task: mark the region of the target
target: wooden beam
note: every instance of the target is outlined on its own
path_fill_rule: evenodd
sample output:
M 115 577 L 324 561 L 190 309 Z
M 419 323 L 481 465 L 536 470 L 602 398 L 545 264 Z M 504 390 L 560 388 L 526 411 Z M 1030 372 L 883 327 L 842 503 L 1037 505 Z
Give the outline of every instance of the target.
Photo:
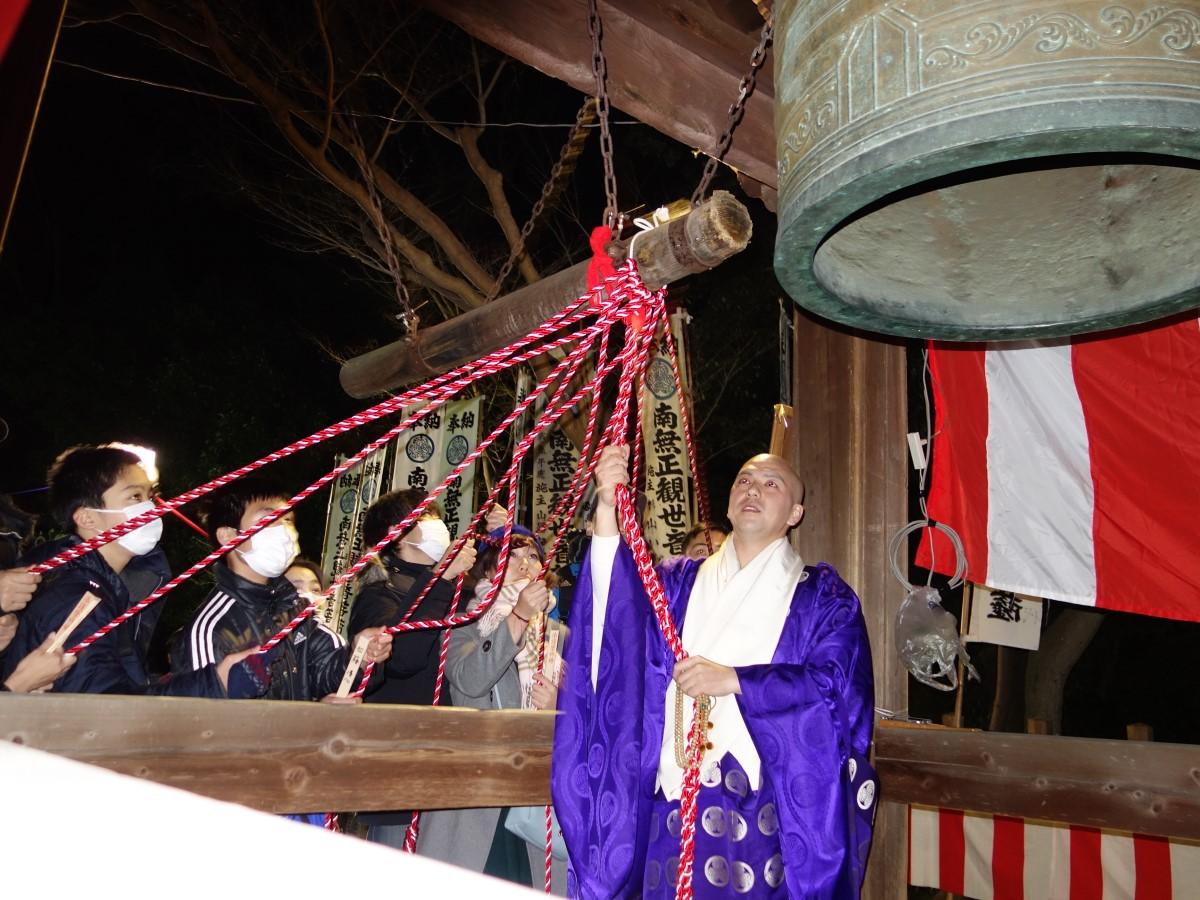
M 528 711 L 495 711 L 378 705 L 339 707 L 314 703 L 72 695 L 0 695 L 0 738 L 152 781 L 271 812 L 295 812 L 526 805 L 547 803 L 554 714 Z M 979 732 L 883 723 L 875 731 L 875 762 L 889 806 L 916 803 L 1200 840 L 1200 783 L 1194 746 Z M 886 835 L 872 851 L 872 869 L 887 846 Z
M 611 101 L 617 108 L 690 147 L 711 153 L 726 124 L 729 104 L 735 101 L 762 23 L 749 0 L 734 0 L 744 7 L 737 18 L 716 15 L 709 0 L 610 0 L 599 3 Z M 481 41 L 589 95 L 596 91 L 591 69 L 592 49 L 587 30 L 587 0 L 421 0 L 423 5 Z M 777 184 L 772 63 L 767 61 L 760 72 L 757 89 L 750 98 L 725 162 L 774 190 Z M 616 135 L 616 150 L 620 153 L 620 134 Z
M 36 695 L 0 694 L 0 738 L 130 775 L 274 813 L 355 810 L 429 809 L 543 804 L 549 801 L 549 766 L 554 713 L 528 711 L 493 711 L 372 704 L 342 707 L 318 703 L 54 694 Z
M 347 361 L 342 368 L 339 379 L 344 390 L 353 397 L 363 398 L 431 377 L 491 352 L 523 336 L 586 292 L 588 263 L 581 263 L 538 281 L 479 308 L 418 332 L 414 339 L 394 342 Z M 747 247 L 753 226 L 747 209 L 730 193 L 716 190 L 710 198 L 688 214 L 637 236 L 634 249 L 640 272 L 647 285 L 654 289 L 711 268 Z
M 856 333 L 797 311 L 794 318 L 793 387 L 795 466 L 806 482 L 805 518 L 796 532 L 798 549 L 805 560 L 831 562 L 860 597 L 873 654 L 876 705 L 895 710 L 906 709 L 908 675 L 894 648 L 894 618 L 905 593 L 891 574 L 887 551 L 889 537 L 907 521 L 906 416 L 906 365 L 904 344 Z M 882 802 L 877 813 L 875 835 L 863 898 L 903 897 L 907 862 L 906 810 L 897 803 Z M 881 796 L 890 799 L 886 784 Z
M 1195 747 L 1174 744 L 967 731 L 930 727 L 899 726 L 884 722 L 875 732 L 875 762 L 885 795 L 893 802 L 920 804 L 1200 840 L 1200 770 Z

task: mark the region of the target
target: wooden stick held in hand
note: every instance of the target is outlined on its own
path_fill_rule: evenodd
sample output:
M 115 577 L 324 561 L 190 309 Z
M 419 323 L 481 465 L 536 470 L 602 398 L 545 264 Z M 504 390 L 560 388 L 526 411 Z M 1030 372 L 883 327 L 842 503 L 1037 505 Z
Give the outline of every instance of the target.
M 349 696 L 354 684 L 355 679 L 365 657 L 370 640 L 370 635 L 360 635 L 356 642 L 346 670 L 337 692 L 336 697 L 345 698 Z
M 54 653 L 62 648 L 72 633 L 80 624 L 95 608 L 100 603 L 100 598 L 88 590 L 83 595 L 57 632 L 55 639 L 46 649 L 45 653 Z

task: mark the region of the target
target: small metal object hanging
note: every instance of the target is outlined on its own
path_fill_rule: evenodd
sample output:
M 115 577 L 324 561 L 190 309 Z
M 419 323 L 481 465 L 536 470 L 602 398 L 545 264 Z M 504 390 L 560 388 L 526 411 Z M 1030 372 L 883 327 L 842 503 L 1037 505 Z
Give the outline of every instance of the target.
M 717 142 L 715 152 L 708 158 L 699 183 L 692 196 L 693 208 L 703 200 L 718 166 L 730 147 L 733 133 L 743 116 L 746 102 L 754 90 L 758 72 L 766 59 L 766 51 L 772 40 L 773 34 L 773 22 L 769 19 L 764 22 L 758 43 L 751 56 L 749 70 L 740 82 L 738 97 L 729 107 L 726 127 Z

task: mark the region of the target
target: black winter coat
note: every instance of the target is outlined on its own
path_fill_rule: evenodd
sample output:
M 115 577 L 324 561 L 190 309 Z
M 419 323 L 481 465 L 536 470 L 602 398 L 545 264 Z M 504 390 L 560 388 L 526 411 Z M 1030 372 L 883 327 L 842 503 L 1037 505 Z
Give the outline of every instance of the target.
M 152 639 L 159 620 L 171 597 L 165 597 L 125 623 L 109 639 L 117 640 L 119 653 L 131 678 L 137 680 L 149 657 Z M 119 575 L 128 590 L 131 603 L 138 603 L 171 578 L 168 560 L 160 545 L 146 555 L 132 558 Z M 19 566 L 33 566 L 49 560 L 65 549 L 83 542 L 76 534 L 41 544 L 32 548 L 20 559 Z
M 277 633 L 303 606 L 294 586 L 281 576 L 262 586 L 239 576 L 222 561 L 212 567 L 218 584 L 190 621 L 177 636 L 171 655 L 172 672 L 178 674 L 192 671 L 221 660 L 225 655 L 263 643 Z M 270 673 L 271 685 L 263 699 L 316 700 L 337 691 L 349 661 L 350 651 L 343 639 L 314 617 L 308 617 L 271 655 Z
M 68 638 L 65 647 L 91 634 L 133 605 L 134 601 L 124 580 L 111 568 L 97 550 L 45 574 L 36 594 L 21 615 L 17 633 L 4 658 L 1 679 L 6 678 L 24 657 L 38 647 L 49 633 L 58 629 L 87 590 L 99 596 L 101 601 Z M 176 695 L 220 698 L 226 696 L 213 666 L 181 677 L 153 680 L 148 677 L 133 626 L 139 615 L 81 652 L 75 665 L 56 681 L 50 689 L 56 692 Z
M 393 639 L 391 656 L 370 684 L 364 698 L 369 703 L 432 705 L 442 630 L 430 629 L 396 634 Z M 351 609 L 349 631 L 353 635 L 365 628 L 398 624 L 432 576 L 432 567 L 405 562 L 389 554 L 384 558 L 388 579 L 372 582 L 361 588 L 355 598 Z M 409 621 L 445 618 L 455 591 L 452 582 L 439 579 Z M 409 811 L 360 813 L 358 819 L 368 825 L 408 824 L 410 817 Z M 444 686 L 439 705 L 450 706 L 450 690 Z

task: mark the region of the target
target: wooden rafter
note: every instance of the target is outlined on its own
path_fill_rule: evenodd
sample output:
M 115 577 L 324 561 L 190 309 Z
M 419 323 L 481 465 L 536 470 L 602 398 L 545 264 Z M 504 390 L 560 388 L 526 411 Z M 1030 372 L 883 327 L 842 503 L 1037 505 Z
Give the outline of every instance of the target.
M 705 0 L 611 0 L 600 4 L 609 77 L 609 94 L 615 107 L 702 153 L 712 150 L 725 127 L 729 104 L 735 99 L 761 26 L 761 17 L 751 2 L 723 5 L 724 15 L 717 15 Z M 594 93 L 586 0 L 421 0 L 423 5 L 480 40 L 525 63 L 584 92 Z M 770 62 L 763 68 L 725 162 L 774 190 L 777 183 L 774 131 L 774 88 Z

